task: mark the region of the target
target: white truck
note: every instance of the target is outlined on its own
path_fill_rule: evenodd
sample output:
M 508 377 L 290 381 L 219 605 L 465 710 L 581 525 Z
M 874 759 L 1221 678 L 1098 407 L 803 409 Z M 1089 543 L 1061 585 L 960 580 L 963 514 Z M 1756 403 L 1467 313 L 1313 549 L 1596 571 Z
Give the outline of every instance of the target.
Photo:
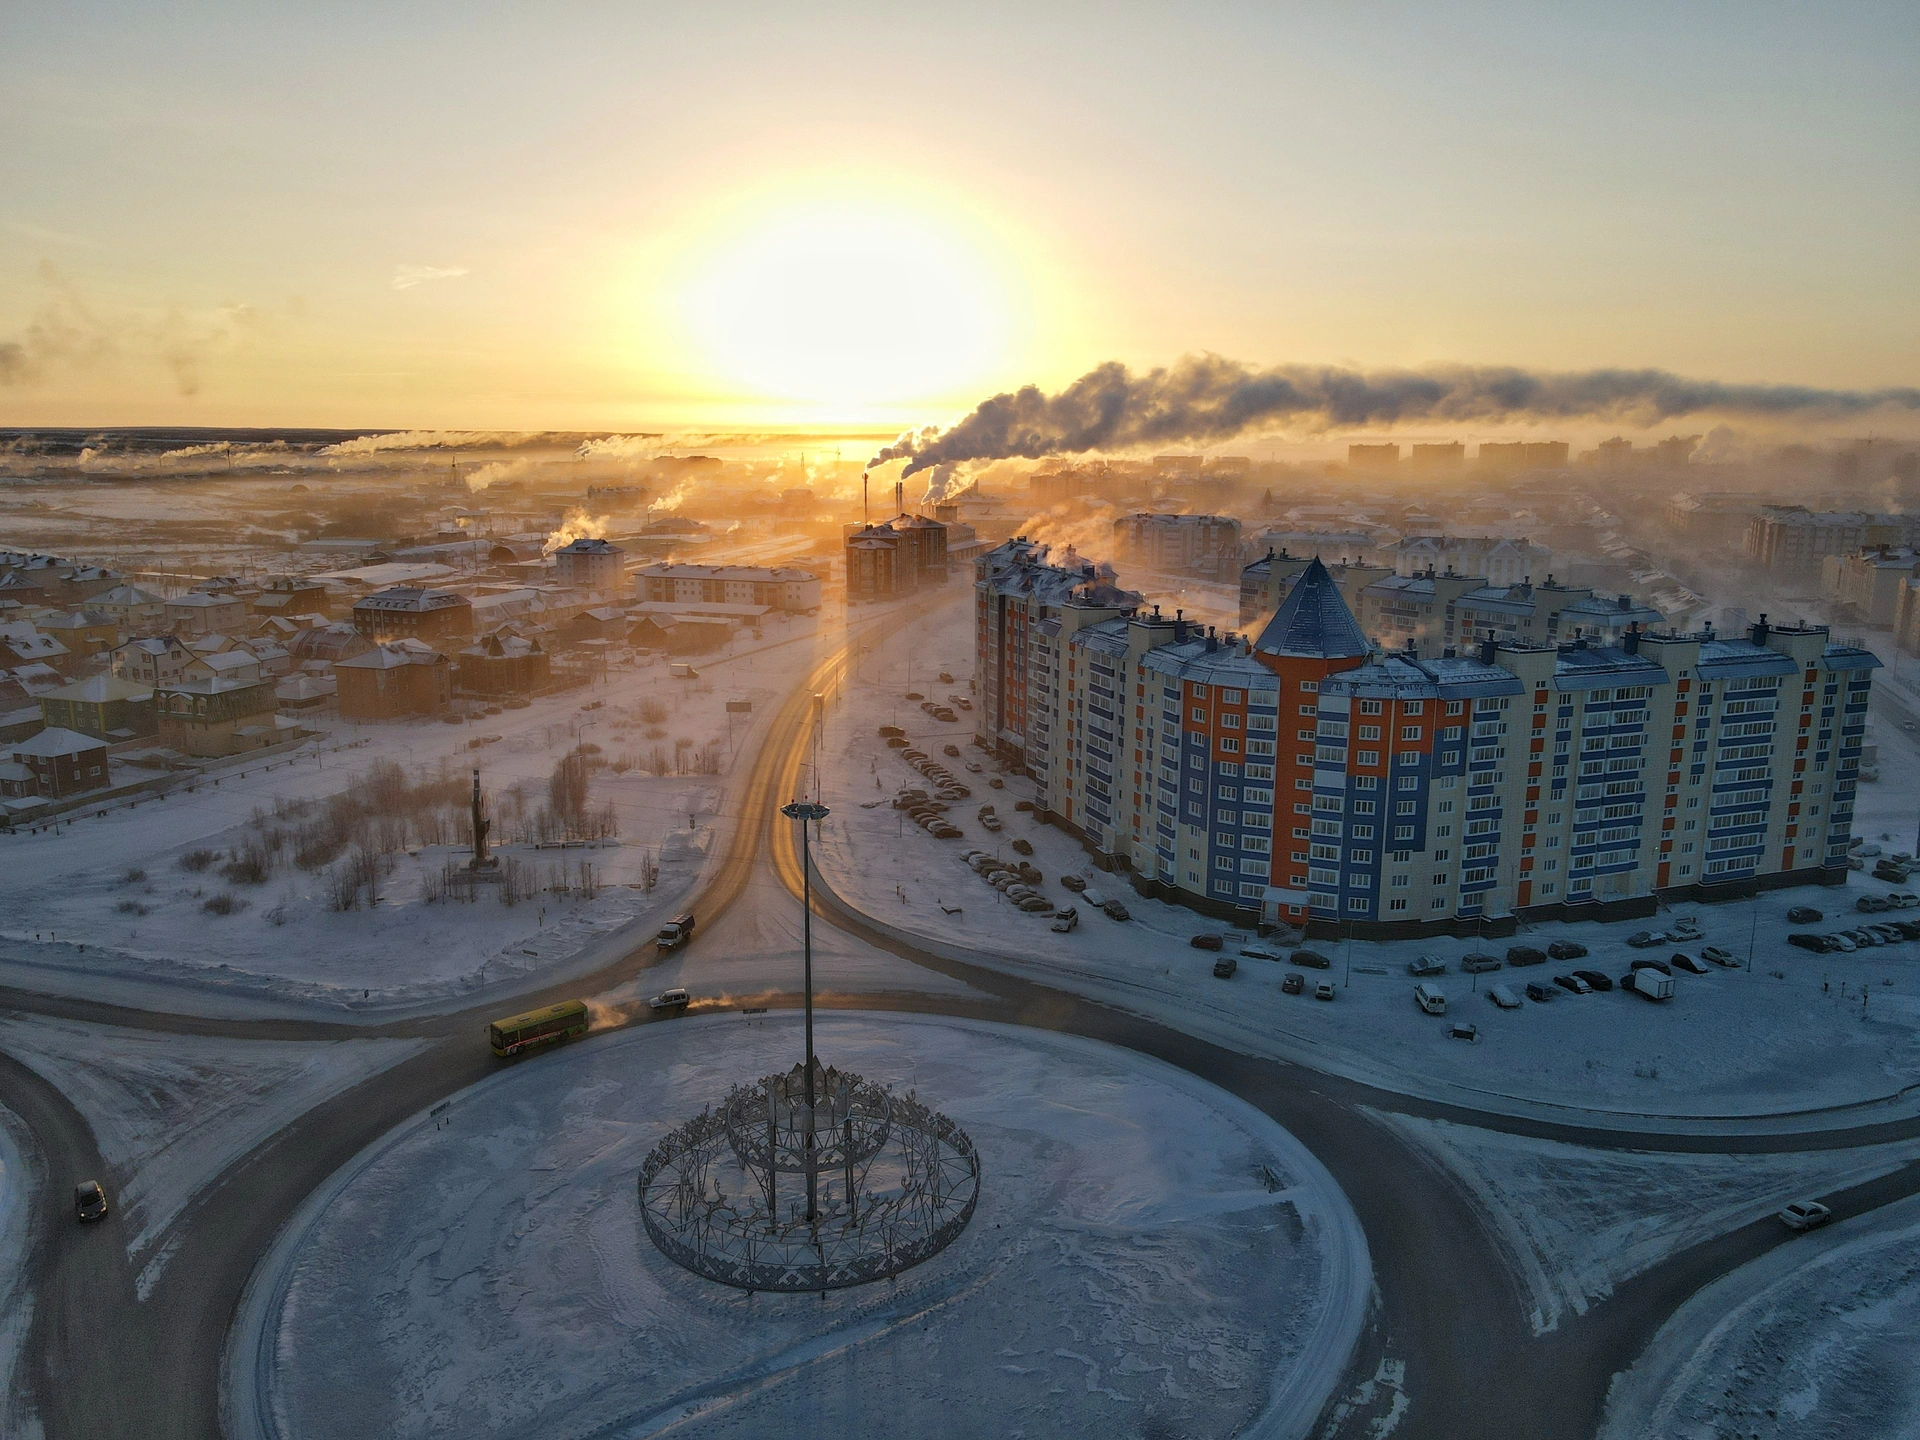
M 1636 994 L 1653 1001 L 1669 1001 L 1674 995 L 1674 982 L 1672 977 L 1650 968 L 1643 968 L 1630 972 L 1622 981 L 1622 987 L 1632 989 Z
M 664 954 L 684 944 L 690 939 L 695 927 L 695 916 L 689 912 L 675 917 L 660 929 L 656 937 L 657 953 Z

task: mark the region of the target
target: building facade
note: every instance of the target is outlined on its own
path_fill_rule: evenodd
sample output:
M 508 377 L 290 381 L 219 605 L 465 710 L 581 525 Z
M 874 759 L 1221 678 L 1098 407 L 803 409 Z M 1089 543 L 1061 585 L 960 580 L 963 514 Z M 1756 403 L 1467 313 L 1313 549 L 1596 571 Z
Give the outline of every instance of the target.
M 580 538 L 554 551 L 553 556 L 556 578 L 564 585 L 608 596 L 620 595 L 625 587 L 625 551 L 603 539 Z
M 465 596 L 443 590 L 402 585 L 376 592 L 356 602 L 352 610 L 352 624 L 366 639 L 377 644 L 406 639 L 417 639 L 429 645 L 471 636 L 474 626 L 471 602 Z
M 275 682 L 271 678 L 251 680 L 207 678 L 178 681 L 155 688 L 155 710 L 159 743 L 194 757 L 217 757 L 241 753 L 277 742 Z
M 1146 569 L 1201 575 L 1231 574 L 1239 555 L 1241 524 L 1230 516 L 1136 512 L 1113 520 L 1114 552 L 1119 563 Z
M 796 568 L 660 563 L 641 567 L 636 573 L 635 588 L 638 601 L 680 605 L 722 604 L 755 606 L 792 613 L 812 613 L 820 607 L 822 582 L 816 573 Z
M 334 668 L 338 713 L 342 719 L 360 724 L 444 715 L 452 706 L 452 668 L 447 657 L 420 640 L 406 639 L 377 645 L 362 654 L 338 662 Z

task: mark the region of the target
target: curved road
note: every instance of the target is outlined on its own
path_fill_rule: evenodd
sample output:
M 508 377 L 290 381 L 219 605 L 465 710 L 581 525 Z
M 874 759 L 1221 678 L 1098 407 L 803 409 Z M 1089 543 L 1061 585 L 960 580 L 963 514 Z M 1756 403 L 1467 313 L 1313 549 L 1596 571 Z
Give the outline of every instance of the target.
M 1394 1435 L 1584 1440 L 1595 1432 L 1610 1377 L 1630 1363 L 1668 1314 L 1702 1285 L 1780 1242 L 1782 1233 L 1772 1221 L 1747 1227 L 1680 1254 L 1618 1288 L 1612 1298 L 1542 1339 L 1531 1336 L 1524 1293 L 1476 1209 L 1453 1180 L 1362 1108 L 1432 1116 L 1600 1147 L 1731 1151 L 1822 1148 L 1920 1134 L 1920 1120 L 1820 1135 L 1731 1139 L 1594 1130 L 1483 1114 L 1396 1095 L 1290 1064 L 1235 1053 L 1156 1022 L 1029 981 L 927 952 L 837 898 L 814 874 L 818 919 L 870 947 L 964 983 L 982 999 L 901 991 L 835 1000 L 846 1007 L 966 1015 L 1055 1029 L 1129 1047 L 1190 1071 L 1259 1107 L 1308 1145 L 1343 1186 L 1368 1235 L 1379 1300 L 1372 1329 L 1339 1389 L 1345 1395 L 1385 1357 L 1405 1361 L 1408 1408 Z M 228 1329 L 250 1274 L 283 1223 L 328 1175 L 386 1130 L 491 1072 L 498 1065 L 478 1037 L 501 1003 L 376 1027 L 293 1021 L 216 1021 L 0 991 L 5 1008 L 127 1026 L 251 1038 L 315 1039 L 388 1034 L 428 1039 L 422 1052 L 307 1112 L 205 1187 L 159 1240 L 173 1253 L 147 1302 L 137 1301 L 119 1218 L 89 1229 L 55 1220 L 32 1263 L 37 1301 L 23 1369 L 49 1440 L 200 1440 L 221 1433 L 220 1382 Z M 848 663 L 845 645 L 816 668 L 779 711 L 742 790 L 743 823 L 692 906 L 704 922 L 688 958 L 716 947 L 715 921 L 800 892 L 796 844 L 776 808 L 798 791 L 814 692 L 833 689 Z M 84 1117 L 28 1068 L 0 1056 L 0 1102 L 23 1117 L 46 1150 L 52 1204 L 80 1177 L 107 1173 Z M 524 1007 L 620 987 L 655 963 L 649 944 L 590 976 L 531 991 L 513 1003 Z M 1838 1197 L 1836 1210 L 1852 1214 L 1920 1189 L 1917 1166 Z M 1364 1435 L 1386 1400 L 1349 1411 L 1331 1434 Z M 564 1050 L 519 1063 L 565 1063 Z M 630 1008 L 626 1023 L 655 1023 Z M 898 625 L 891 614 L 869 628 Z

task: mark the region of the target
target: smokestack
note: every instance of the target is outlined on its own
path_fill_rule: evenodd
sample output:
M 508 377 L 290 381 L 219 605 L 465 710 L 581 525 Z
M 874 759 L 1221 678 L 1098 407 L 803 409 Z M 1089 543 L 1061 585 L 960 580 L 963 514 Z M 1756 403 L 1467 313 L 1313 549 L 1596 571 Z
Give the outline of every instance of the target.
M 1492 666 L 1496 662 L 1497 644 L 1493 632 L 1488 632 L 1479 648 L 1479 660 L 1483 665 Z
M 1640 627 L 1636 621 L 1623 636 L 1622 649 L 1627 655 L 1635 655 L 1639 654 L 1640 638 Z
M 1750 627 L 1750 639 L 1756 646 L 1765 646 L 1771 629 L 1768 623 L 1767 616 L 1764 612 L 1759 615 L 1758 621 Z
M 895 489 L 895 501 L 894 508 L 896 514 L 904 514 L 904 506 L 903 493 L 904 487 L 903 482 L 896 482 Z

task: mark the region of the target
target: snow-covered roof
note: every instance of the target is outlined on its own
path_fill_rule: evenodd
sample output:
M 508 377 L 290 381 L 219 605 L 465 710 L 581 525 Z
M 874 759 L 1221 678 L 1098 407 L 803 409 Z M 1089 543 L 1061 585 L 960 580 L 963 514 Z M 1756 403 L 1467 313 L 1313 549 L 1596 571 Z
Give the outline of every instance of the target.
M 432 664 L 444 661 L 444 657 L 430 646 L 416 639 L 407 638 L 374 646 L 364 653 L 337 662 L 336 668 L 392 669 L 414 664 Z
M 1630 654 L 1618 646 L 1591 646 L 1577 643 L 1557 652 L 1553 689 L 1564 692 L 1627 684 L 1662 685 L 1670 679 L 1664 668 L 1646 656 L 1636 653 Z
M 109 675 L 97 675 L 57 689 L 43 698 L 81 703 L 108 703 L 121 700 L 136 701 L 151 700 L 153 688 Z
M 27 740 L 12 744 L 9 751 L 16 757 L 25 756 L 37 758 L 67 757 L 105 749 L 106 742 L 62 727 L 49 727 Z
M 1357 623 L 1325 565 L 1316 557 L 1295 581 L 1288 594 L 1254 646 L 1261 654 L 1323 658 L 1349 658 L 1369 655 L 1373 648 Z
M 1326 677 L 1320 683 L 1320 695 L 1405 699 L 1432 698 L 1472 698 L 1521 694 L 1524 687 L 1517 675 L 1501 666 L 1486 664 L 1474 657 L 1447 656 L 1424 660 L 1391 653 L 1380 660 Z

